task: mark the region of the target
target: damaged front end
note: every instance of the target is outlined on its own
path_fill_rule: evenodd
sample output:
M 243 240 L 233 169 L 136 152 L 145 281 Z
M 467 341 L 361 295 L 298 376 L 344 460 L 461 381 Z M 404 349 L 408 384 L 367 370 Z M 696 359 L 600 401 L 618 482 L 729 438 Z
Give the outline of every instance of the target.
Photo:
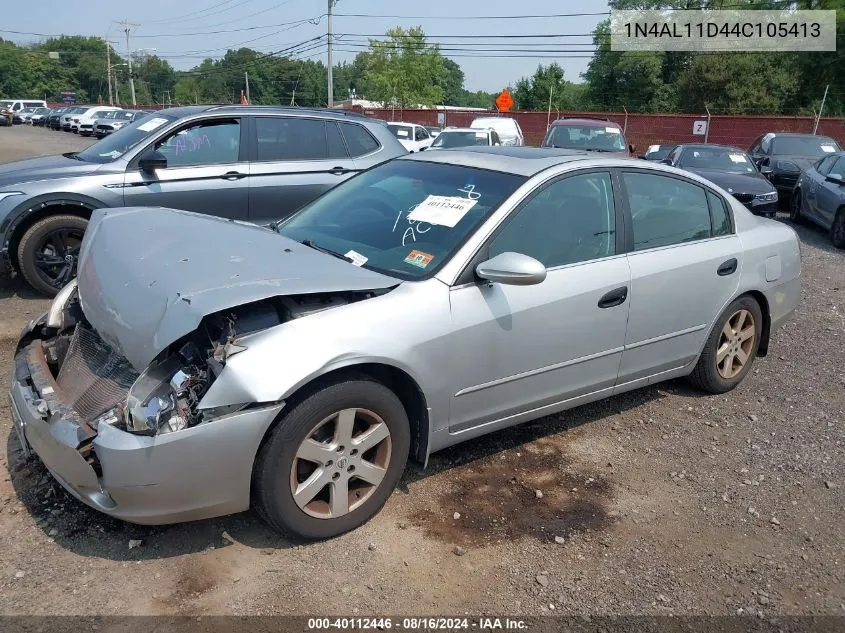
M 58 481 L 77 498 L 105 513 L 132 522 L 154 524 L 199 519 L 246 510 L 249 506 L 252 463 L 265 433 L 284 406 L 284 402 L 235 402 L 225 406 L 203 407 L 203 396 L 221 376 L 229 358 L 247 349 L 240 344 L 242 337 L 318 312 L 374 296 L 369 291 L 271 298 L 205 316 L 196 330 L 165 347 L 144 370 L 139 371 L 99 336 L 84 315 L 74 283 L 58 294 L 49 312 L 30 322 L 23 331 L 16 352 L 10 399 L 14 421 L 25 451 L 34 450 Z

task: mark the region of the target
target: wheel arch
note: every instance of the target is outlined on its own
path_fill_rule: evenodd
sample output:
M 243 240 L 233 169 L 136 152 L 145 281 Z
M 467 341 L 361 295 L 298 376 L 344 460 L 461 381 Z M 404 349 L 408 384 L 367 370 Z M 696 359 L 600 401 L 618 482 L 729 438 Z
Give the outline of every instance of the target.
M 289 396 L 285 400 L 285 406 L 277 419 L 267 429 L 260 443 L 256 456 L 260 453 L 272 431 L 281 421 L 287 411 L 306 398 L 320 390 L 327 383 L 341 380 L 365 377 L 383 385 L 392 391 L 399 399 L 407 414 L 410 426 L 411 442 L 408 456 L 425 466 L 428 458 L 430 430 L 430 417 L 426 399 L 417 381 L 405 371 L 396 366 L 381 362 L 364 362 L 340 367 L 314 377 L 301 385 Z
M 34 224 L 48 217 L 59 214 L 74 215 L 89 220 L 94 209 L 106 206 L 93 199 L 78 197 L 52 197 L 41 200 L 37 199 L 29 201 L 12 214 L 14 218 L 6 230 L 7 239 L 5 245 L 11 265 L 15 270 L 19 270 L 18 253 L 17 255 L 18 246 L 25 232 Z
M 740 294 L 733 299 L 731 303 L 736 300 L 745 296 L 748 296 L 754 299 L 760 307 L 763 318 L 757 357 L 767 357 L 771 330 L 771 318 L 769 302 L 764 293 L 757 290 L 750 290 Z

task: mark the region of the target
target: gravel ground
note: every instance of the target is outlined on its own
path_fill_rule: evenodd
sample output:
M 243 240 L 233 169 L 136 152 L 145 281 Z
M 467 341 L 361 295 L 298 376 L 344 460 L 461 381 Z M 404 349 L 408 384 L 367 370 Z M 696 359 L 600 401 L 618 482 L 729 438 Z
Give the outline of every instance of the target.
M 0 614 L 335 614 L 339 615 L 496 613 L 526 616 L 545 614 L 845 614 L 843 475 L 845 332 L 845 253 L 834 250 L 821 230 L 798 227 L 803 244 L 804 297 L 795 318 L 774 336 L 769 357 L 758 361 L 742 387 L 722 397 L 703 396 L 680 380 L 645 389 L 477 440 L 435 455 L 426 472 L 412 465 L 382 513 L 361 529 L 327 542 L 303 545 L 277 537 L 252 513 L 183 525 L 151 528 L 119 523 L 88 509 L 61 491 L 38 461 L 22 462 L 5 399 L 0 400 L 0 434 L 7 439 L 0 479 Z M 0 384 L 7 385 L 14 340 L 24 322 L 44 309 L 47 301 L 32 297 L 19 283 L 0 280 Z M 80 148 L 86 142 L 68 134 L 16 127 L 0 129 L 0 162 Z

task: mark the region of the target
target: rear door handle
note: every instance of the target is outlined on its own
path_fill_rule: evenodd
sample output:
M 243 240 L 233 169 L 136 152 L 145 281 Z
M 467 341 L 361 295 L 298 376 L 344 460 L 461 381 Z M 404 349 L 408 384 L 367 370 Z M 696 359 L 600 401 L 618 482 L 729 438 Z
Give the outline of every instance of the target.
M 337 166 L 330 169 L 328 173 L 335 175 L 342 175 L 352 171 L 343 167 Z
M 235 171 L 227 172 L 220 177 L 223 179 L 230 180 L 234 181 L 246 177 L 246 174 L 239 172 Z
M 727 276 L 733 274 L 737 270 L 738 262 L 736 258 L 731 258 L 720 265 L 716 272 L 720 276 Z
M 624 286 L 611 291 L 602 296 L 598 303 L 598 307 L 604 309 L 614 307 L 623 304 L 627 297 L 628 291 L 628 287 Z

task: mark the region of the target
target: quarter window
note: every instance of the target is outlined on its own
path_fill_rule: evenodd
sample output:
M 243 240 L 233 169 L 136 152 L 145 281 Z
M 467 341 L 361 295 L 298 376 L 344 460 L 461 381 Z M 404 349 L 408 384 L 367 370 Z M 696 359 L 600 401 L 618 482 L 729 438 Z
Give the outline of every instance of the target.
M 337 124 L 334 122 L 326 122 L 326 134 L 328 146 L 328 158 L 348 158 L 348 154 L 344 142 Z
M 379 149 L 379 144 L 367 130 L 362 126 L 354 123 L 340 122 L 339 124 L 351 157 L 359 157 L 374 152 Z
M 491 242 L 489 255 L 492 257 L 502 253 L 512 251 L 533 257 L 549 268 L 605 257 L 615 253 L 615 209 L 611 179 L 609 173 L 601 172 L 568 177 L 550 184 L 524 204 Z
M 156 149 L 167 157 L 168 167 L 222 164 L 238 162 L 240 147 L 240 120 L 223 119 L 203 122 L 193 126 L 182 129 L 156 144 Z
M 628 172 L 623 174 L 628 202 L 632 217 L 635 251 L 705 239 L 712 236 L 711 218 L 706 195 L 703 188 L 675 178 L 654 174 Z
M 714 237 L 719 236 L 731 234 L 731 228 L 730 217 L 724 201 L 721 197 L 708 190 L 707 197 L 710 207 L 711 212 L 713 229 L 712 233 Z

